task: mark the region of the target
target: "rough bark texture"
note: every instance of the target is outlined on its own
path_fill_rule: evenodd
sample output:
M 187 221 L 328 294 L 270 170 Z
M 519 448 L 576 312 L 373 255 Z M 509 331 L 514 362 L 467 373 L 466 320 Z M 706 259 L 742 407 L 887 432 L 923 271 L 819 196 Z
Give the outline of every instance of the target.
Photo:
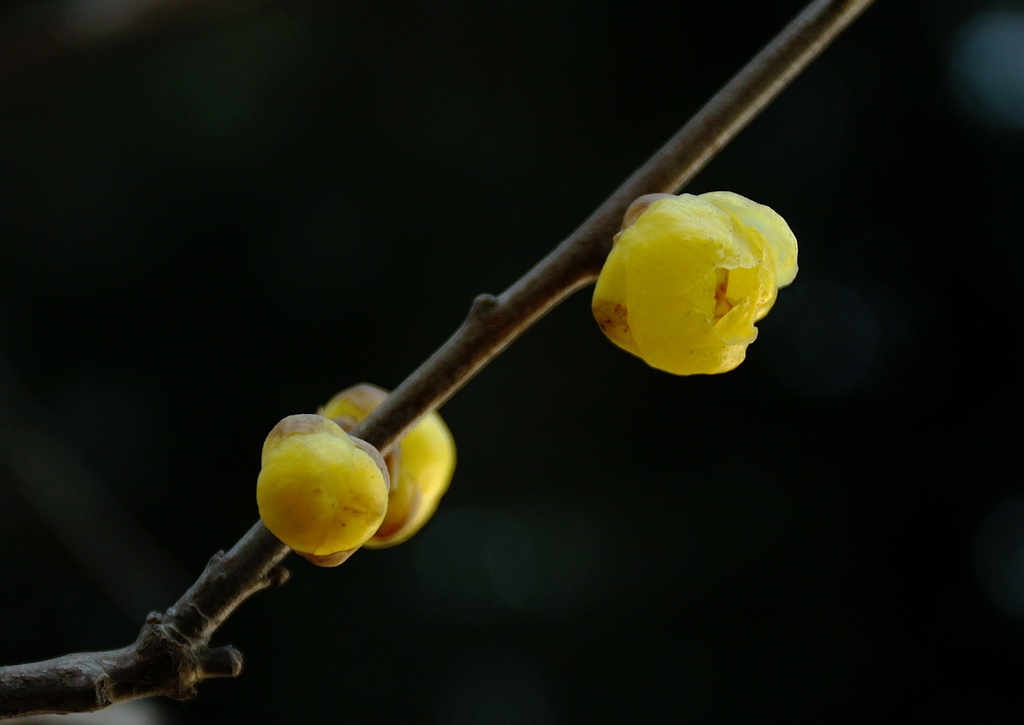
M 251 595 L 267 587 L 283 583 L 289 573 L 278 564 L 288 551 L 258 523 L 227 553 L 216 553 L 194 585 L 165 613 L 150 613 L 134 644 L 118 650 L 73 654 L 35 663 L 0 668 L 0 717 L 41 713 L 90 712 L 120 701 L 149 696 L 165 696 L 183 700 L 195 697 L 197 683 L 214 677 L 236 677 L 242 670 L 242 655 L 232 647 L 209 647 L 209 639 L 235 609 Z

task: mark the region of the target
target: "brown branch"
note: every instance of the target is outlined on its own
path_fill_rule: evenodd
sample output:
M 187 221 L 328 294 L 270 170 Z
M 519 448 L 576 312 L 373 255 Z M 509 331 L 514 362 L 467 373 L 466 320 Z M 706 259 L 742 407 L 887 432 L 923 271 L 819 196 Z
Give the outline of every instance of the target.
M 239 605 L 259 590 L 285 582 L 289 572 L 277 564 L 288 552 L 263 526 L 256 526 L 227 553 L 216 553 L 194 585 L 166 613 L 150 613 L 135 643 L 119 650 L 74 654 L 35 663 L 0 668 L 0 718 L 26 714 L 64 712 L 87 712 L 101 709 L 116 702 L 150 696 L 164 696 L 188 700 L 196 695 L 195 685 L 208 678 L 239 676 L 242 668 L 241 654 L 231 646 L 210 648 L 209 639 Z
M 815 0 L 566 240 L 500 296 L 479 295 L 466 320 L 451 337 L 352 432 L 385 452 L 421 417 L 447 400 L 504 348 L 560 301 L 596 278 L 626 207 L 634 198 L 648 193 L 676 191 L 684 185 L 846 27 L 872 0 Z M 194 696 L 194 685 L 207 677 L 234 676 L 240 671 L 241 659 L 233 648 L 208 649 L 209 638 L 232 612 L 253 593 L 286 576 L 277 564 L 287 555 L 287 549 L 258 522 L 228 554 L 216 556 L 191 589 L 163 615 L 151 615 L 134 646 L 112 652 L 75 655 L 35 664 L 0 668 L 0 715 L 97 709 L 118 700 L 157 694 L 180 698 Z

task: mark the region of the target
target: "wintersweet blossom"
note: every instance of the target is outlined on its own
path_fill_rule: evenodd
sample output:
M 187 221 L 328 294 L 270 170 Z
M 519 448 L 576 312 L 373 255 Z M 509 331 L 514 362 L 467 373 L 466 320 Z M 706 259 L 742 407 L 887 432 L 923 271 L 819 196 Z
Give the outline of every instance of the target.
M 453 476 L 456 460 L 456 450 L 453 436 L 437 411 L 432 411 L 406 433 L 385 459 L 391 475 L 391 487 L 386 515 L 379 529 L 365 544 L 366 548 L 381 548 L 402 543 L 419 531 L 433 515 Z M 351 429 L 387 398 L 388 392 L 374 385 L 363 383 L 340 392 L 319 410 L 320 414 L 332 419 L 344 428 Z
M 628 212 L 595 287 L 592 306 L 594 317 L 608 338 L 653 367 L 678 375 L 722 373 L 733 369 L 744 360 L 747 346 L 757 338 L 756 322 L 765 316 L 775 302 L 778 288 L 790 284 L 797 274 L 797 241 L 786 222 L 772 209 L 730 192 L 713 192 L 700 195 L 651 195 L 637 200 Z
M 347 557 L 347 553 L 363 545 L 380 527 L 386 513 L 390 483 L 388 471 L 380 454 L 366 442 L 351 437 L 333 421 L 318 415 L 292 415 L 279 422 L 268 435 L 263 448 L 261 469 L 257 482 L 257 502 L 262 521 L 273 534 L 297 553 L 321 566 L 335 566 Z

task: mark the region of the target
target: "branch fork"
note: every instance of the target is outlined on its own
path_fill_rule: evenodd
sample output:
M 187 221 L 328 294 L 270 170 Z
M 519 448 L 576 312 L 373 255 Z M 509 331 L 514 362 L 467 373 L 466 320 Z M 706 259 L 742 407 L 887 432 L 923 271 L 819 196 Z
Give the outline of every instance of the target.
M 272 564 L 264 575 L 237 582 L 236 558 L 220 551 L 213 557 L 193 587 L 165 612 L 150 612 L 134 644 L 118 650 L 73 654 L 35 663 L 0 668 L 0 717 L 57 712 L 92 712 L 118 702 L 144 697 L 165 696 L 180 700 L 193 699 L 197 694 L 196 685 L 207 679 L 236 677 L 242 673 L 243 661 L 241 653 L 232 646 L 209 647 L 210 638 L 239 604 L 257 592 L 284 583 L 290 577 L 286 568 Z M 226 589 L 234 593 L 232 606 L 204 609 L 206 601 L 223 596 Z

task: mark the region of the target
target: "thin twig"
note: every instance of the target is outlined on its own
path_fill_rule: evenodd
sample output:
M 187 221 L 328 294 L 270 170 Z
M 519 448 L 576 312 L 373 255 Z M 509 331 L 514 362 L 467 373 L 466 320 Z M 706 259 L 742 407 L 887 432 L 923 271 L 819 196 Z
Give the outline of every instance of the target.
M 638 195 L 676 191 L 684 185 L 846 27 L 872 0 L 815 0 L 566 240 L 500 296 L 482 295 L 475 300 L 467 319 L 450 338 L 352 432 L 385 452 L 426 413 L 442 404 L 517 337 L 568 295 L 595 280 L 626 208 Z M 135 645 L 115 652 L 83 654 L 30 665 L 0 668 L 0 715 L 33 712 L 62 712 L 97 709 L 118 700 L 155 694 L 183 697 L 194 695 L 194 685 L 206 677 L 235 675 L 241 663 L 233 648 L 208 649 L 209 637 L 247 597 L 284 576 L 278 564 L 289 551 L 258 521 L 227 555 L 217 555 L 190 590 L 163 615 L 152 615 Z

